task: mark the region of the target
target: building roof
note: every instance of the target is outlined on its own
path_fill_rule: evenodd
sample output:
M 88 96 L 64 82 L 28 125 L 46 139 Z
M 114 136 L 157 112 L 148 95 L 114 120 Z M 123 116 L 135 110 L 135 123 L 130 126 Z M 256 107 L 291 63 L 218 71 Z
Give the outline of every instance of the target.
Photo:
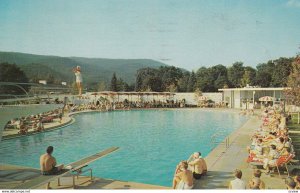
M 269 88 L 253 87 L 245 87 L 243 88 L 230 88 L 218 89 L 218 91 L 282 91 L 287 89 L 291 89 L 288 87 L 283 87 L 273 88 L 267 87 Z

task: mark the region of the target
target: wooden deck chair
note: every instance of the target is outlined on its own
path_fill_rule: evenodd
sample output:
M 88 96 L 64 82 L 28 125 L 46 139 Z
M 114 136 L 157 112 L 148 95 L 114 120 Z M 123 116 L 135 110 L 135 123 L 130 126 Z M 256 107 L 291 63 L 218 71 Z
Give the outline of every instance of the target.
M 279 167 L 285 167 L 286 170 L 289 177 L 289 171 L 287 165 L 295 156 L 294 154 L 291 154 L 287 156 L 281 156 L 277 159 L 276 163 L 277 164 L 272 167 L 276 167 L 279 175 L 281 178 L 281 176 L 280 172 Z

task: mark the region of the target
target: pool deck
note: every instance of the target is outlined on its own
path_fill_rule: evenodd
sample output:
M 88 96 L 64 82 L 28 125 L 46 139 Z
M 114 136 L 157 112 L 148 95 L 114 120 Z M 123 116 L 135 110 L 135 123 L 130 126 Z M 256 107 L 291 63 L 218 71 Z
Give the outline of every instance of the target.
M 61 123 L 60 120 L 58 118 L 53 120 L 53 122 L 49 123 L 44 123 L 44 132 L 53 130 L 58 128 L 69 124 L 72 123 L 73 119 L 68 115 L 63 117 Z M 30 135 L 39 133 L 41 133 L 33 130 L 34 129 L 29 129 L 27 135 L 22 135 L 18 133 L 20 131 L 17 129 L 6 129 L 8 130 L 4 130 L 2 136 L 2 140 L 10 139 L 14 138 L 19 137 Z
M 261 122 L 257 116 L 251 116 L 247 122 L 241 127 L 229 135 L 229 146 L 227 149 L 224 143 L 217 146 L 205 159 L 207 163 L 208 169 L 208 175 L 204 177 L 200 180 L 196 182 L 195 188 L 200 189 L 227 189 L 230 181 L 234 179 L 233 172 L 236 169 L 241 169 L 243 173 L 242 179 L 245 181 L 246 185 L 252 177 L 253 169 L 246 162 L 248 155 L 247 149 L 245 148 L 251 144 L 250 137 L 252 136 L 254 129 L 258 128 Z M 266 176 L 263 172 L 261 178 L 266 184 L 266 189 L 286 189 L 284 182 L 285 179 L 279 178 L 278 174 L 274 174 L 270 176 Z M 288 175 L 282 174 L 283 178 L 284 178 Z
M 79 176 L 79 179 L 76 178 L 76 189 L 170 189 L 170 187 L 167 187 L 147 184 L 117 180 L 94 177 L 92 181 L 90 181 L 90 177 L 84 176 Z M 33 180 L 39 176 L 40 176 L 40 170 L 26 167 L 0 164 L 0 189 L 13 189 L 18 186 L 22 183 Z M 58 180 L 52 181 L 50 185 L 51 189 L 72 189 L 72 176 L 61 177 L 60 181 L 61 185 L 59 187 L 57 181 Z M 44 186 L 37 187 L 37 189 L 46 189 L 46 185 L 42 185 Z

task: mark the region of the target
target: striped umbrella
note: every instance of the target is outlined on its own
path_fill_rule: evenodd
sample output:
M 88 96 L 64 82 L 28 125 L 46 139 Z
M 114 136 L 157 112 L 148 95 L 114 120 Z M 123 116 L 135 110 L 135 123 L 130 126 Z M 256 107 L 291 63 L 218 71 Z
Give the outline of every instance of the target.
M 274 101 L 276 99 L 273 97 L 269 96 L 265 96 L 260 98 L 259 97 L 259 101 L 266 102 L 270 101 Z

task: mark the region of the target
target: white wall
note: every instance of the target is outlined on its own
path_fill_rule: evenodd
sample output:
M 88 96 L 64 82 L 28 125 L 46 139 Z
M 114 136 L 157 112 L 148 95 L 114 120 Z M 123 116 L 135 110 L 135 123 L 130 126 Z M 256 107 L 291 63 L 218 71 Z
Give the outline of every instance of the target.
M 195 93 L 175 93 L 175 95 L 173 97 L 169 98 L 169 96 L 157 95 L 143 95 L 142 98 L 143 101 L 152 101 L 153 99 L 157 101 L 159 100 L 162 101 L 166 101 L 166 99 L 176 100 L 180 100 L 184 99 L 186 100 L 186 104 L 191 104 L 196 105 L 197 103 L 197 101 L 195 97 Z M 222 93 L 203 93 L 203 96 L 205 96 L 214 101 L 217 103 L 220 102 L 222 102 Z M 140 98 L 136 95 L 129 96 L 127 95 L 119 95 L 119 98 L 117 95 L 114 97 L 114 101 L 123 101 L 126 99 L 128 99 L 130 101 L 138 101 L 139 99 Z M 96 96 L 90 95 L 92 96 L 89 96 L 91 102 L 95 102 L 96 100 L 100 98 L 100 96 Z M 112 102 L 112 98 L 108 96 L 107 99 L 111 100 Z
M 235 91 L 234 94 L 234 108 L 241 108 L 241 102 L 240 95 L 240 91 Z
M 197 101 L 195 97 L 195 93 L 175 93 L 174 99 L 180 100 L 185 99 L 187 104 L 190 104 L 197 105 Z M 222 102 L 222 93 L 202 93 L 204 97 L 205 96 L 209 98 L 207 99 L 210 99 L 215 102 L 217 103 Z

